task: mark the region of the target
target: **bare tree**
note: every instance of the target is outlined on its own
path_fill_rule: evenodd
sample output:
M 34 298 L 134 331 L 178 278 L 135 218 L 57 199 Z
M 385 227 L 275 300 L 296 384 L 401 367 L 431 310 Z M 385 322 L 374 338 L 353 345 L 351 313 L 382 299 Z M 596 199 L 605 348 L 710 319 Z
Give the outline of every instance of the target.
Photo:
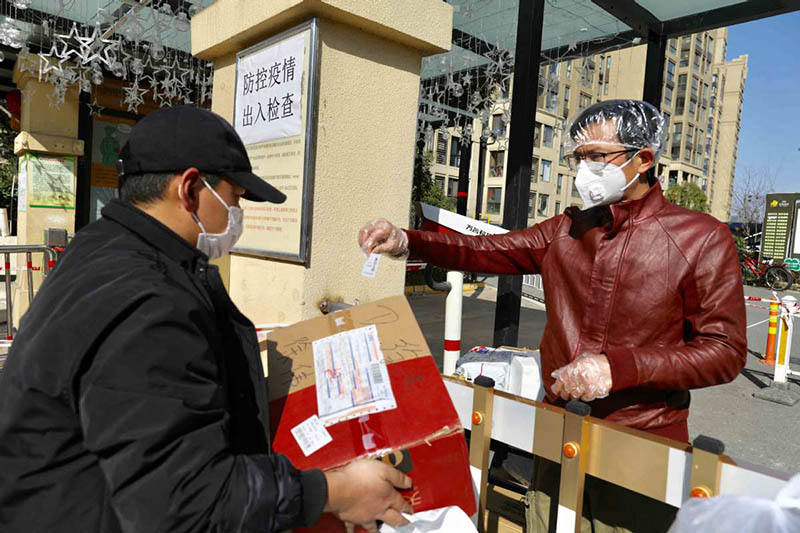
M 742 224 L 745 240 L 759 232 L 759 225 L 763 223 L 766 204 L 766 195 L 774 191 L 775 178 L 779 173 L 781 169 L 767 166 L 762 167 L 744 166 L 738 174 L 736 178 L 732 201 L 731 211 L 737 221 Z

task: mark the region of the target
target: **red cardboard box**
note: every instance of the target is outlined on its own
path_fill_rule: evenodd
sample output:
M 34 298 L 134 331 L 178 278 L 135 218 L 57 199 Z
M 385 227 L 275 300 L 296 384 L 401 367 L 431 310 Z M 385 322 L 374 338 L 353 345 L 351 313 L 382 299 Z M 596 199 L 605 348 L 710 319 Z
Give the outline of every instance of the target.
M 454 505 L 460 506 L 469 517 L 477 513 L 463 429 L 422 333 L 404 296 L 398 296 L 359 306 L 272 331 L 267 342 L 268 354 L 272 446 L 274 451 L 287 455 L 297 468 L 335 469 L 359 458 L 378 457 L 409 475 L 413 481 L 413 488 L 403 493 L 416 512 Z M 291 430 L 318 412 L 315 370 L 312 343 L 331 335 L 375 324 L 397 407 L 327 426 L 332 441 L 306 458 Z M 313 531 L 344 531 L 343 525 L 331 516 L 324 516 Z

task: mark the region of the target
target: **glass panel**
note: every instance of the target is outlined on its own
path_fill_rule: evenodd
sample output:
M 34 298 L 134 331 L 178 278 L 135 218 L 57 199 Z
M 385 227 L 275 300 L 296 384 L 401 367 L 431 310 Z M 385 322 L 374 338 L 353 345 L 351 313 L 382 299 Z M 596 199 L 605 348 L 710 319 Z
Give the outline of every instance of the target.
M 637 3 L 649 11 L 655 16 L 662 21 L 684 16 L 696 14 L 722 7 L 743 2 L 740 0 L 671 0 L 667 2 L 660 0 L 637 0 Z

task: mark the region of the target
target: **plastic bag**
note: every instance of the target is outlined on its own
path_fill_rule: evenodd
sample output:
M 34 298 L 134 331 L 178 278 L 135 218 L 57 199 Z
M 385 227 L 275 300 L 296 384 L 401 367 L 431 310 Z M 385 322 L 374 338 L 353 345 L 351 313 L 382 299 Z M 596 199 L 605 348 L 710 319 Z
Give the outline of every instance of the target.
M 412 515 L 402 514 L 410 522 L 406 526 L 394 528 L 384 523 L 380 530 L 381 533 L 430 533 L 434 532 L 453 533 L 461 533 L 478 532 L 474 524 L 466 514 L 459 507 L 454 506 L 444 508 L 421 512 Z
M 779 493 L 774 501 L 770 500 L 738 495 L 724 495 L 708 499 L 692 499 L 684 504 L 668 533 L 692 533 L 700 531 L 712 531 L 716 533 L 793 533 L 800 532 L 800 475 L 795 475 Z
M 630 148 L 652 148 L 656 161 L 663 152 L 667 144 L 668 133 L 666 121 L 658 110 L 647 102 L 635 100 L 609 100 L 597 103 L 584 109 L 575 117 L 570 122 L 563 139 L 565 153 L 570 154 L 582 146 L 588 144 L 605 144 Z

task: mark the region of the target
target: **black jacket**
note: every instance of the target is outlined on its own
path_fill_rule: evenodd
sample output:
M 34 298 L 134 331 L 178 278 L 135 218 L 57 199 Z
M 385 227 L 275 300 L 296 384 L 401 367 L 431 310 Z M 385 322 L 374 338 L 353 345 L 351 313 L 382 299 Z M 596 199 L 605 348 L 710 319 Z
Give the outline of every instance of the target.
M 327 485 L 320 470 L 297 472 L 283 455 L 269 455 L 267 395 L 255 329 L 229 299 L 215 266 L 208 264 L 207 257 L 163 225 L 136 208 L 114 201 L 103 209 L 103 218 L 79 232 L 45 282 L 23 319 L 0 379 L 0 530 L 4 532 L 199 532 L 276 531 L 317 521 L 327 498 Z

